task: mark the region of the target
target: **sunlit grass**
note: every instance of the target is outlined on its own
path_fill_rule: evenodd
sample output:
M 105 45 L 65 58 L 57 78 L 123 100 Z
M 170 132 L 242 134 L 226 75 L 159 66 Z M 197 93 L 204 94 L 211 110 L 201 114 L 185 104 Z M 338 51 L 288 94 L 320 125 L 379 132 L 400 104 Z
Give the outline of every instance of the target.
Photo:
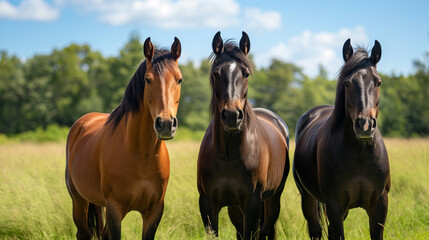
M 75 227 L 72 220 L 71 201 L 66 189 L 64 179 L 65 151 L 65 143 L 46 143 L 42 144 L 13 142 L 0 145 L 0 239 L 71 239 L 75 237 Z M 385 230 L 385 239 L 429 239 L 429 139 L 387 139 L 386 143 L 390 159 L 392 182 L 392 187 L 389 196 L 389 210 Z M 196 166 L 199 147 L 199 142 L 173 141 L 167 143 L 169 149 L 171 164 L 171 174 L 166 197 L 165 211 L 156 235 L 156 239 L 207 239 L 199 213 L 198 194 L 196 183 Z M 306 224 L 300 209 L 300 197 L 290 173 L 282 198 L 282 209 L 277 225 L 277 239 L 307 239 Z M 345 224 L 345 234 L 347 239 L 369 239 L 368 219 L 364 210 L 355 209 L 350 211 Z M 141 239 L 142 221 L 140 213 L 132 212 L 127 215 L 122 223 L 123 239 Z M 235 239 L 235 231 L 227 216 L 225 207 L 220 213 L 219 239 Z M 293 159 L 294 142 L 292 140 L 290 158 Z

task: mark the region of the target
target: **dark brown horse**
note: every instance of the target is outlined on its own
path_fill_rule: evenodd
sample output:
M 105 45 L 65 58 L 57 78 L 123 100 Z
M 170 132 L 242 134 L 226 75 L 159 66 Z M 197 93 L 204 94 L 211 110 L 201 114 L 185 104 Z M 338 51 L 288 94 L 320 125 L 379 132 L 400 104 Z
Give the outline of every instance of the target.
M 212 120 L 206 131 L 204 138 L 201 144 L 198 160 L 197 179 L 200 196 L 199 202 L 201 215 L 204 224 L 207 231 L 213 231 L 217 237 L 218 231 L 218 214 L 222 207 L 228 206 L 228 214 L 237 231 L 237 239 L 253 239 L 257 237 L 259 228 L 261 226 L 260 239 L 273 239 L 275 235 L 274 225 L 279 215 L 280 207 L 280 198 L 289 170 L 288 143 L 289 139 L 287 126 L 281 118 L 269 110 L 263 109 L 252 109 L 247 99 L 248 78 L 251 73 L 251 63 L 246 56 L 250 49 L 250 40 L 244 31 L 238 47 L 229 41 L 224 44 L 219 31 L 214 37 L 212 45 L 213 49 L 212 59 L 213 61 L 210 78 L 212 90 L 211 110 Z
M 134 210 L 139 211 L 143 218 L 142 239 L 153 239 L 164 209 L 164 199 L 170 171 L 169 156 L 164 141 L 173 138 L 177 127 L 176 115 L 180 96 L 182 77 L 177 61 L 181 53 L 181 45 L 177 37 L 172 45 L 171 52 L 164 50 L 155 50 L 149 38 L 144 42 L 144 53 L 146 60 L 141 63 L 127 87 L 122 102 L 111 114 L 95 113 L 86 114 L 77 120 L 70 130 L 67 141 L 66 183 L 73 203 L 73 218 L 77 228 L 76 238 L 81 239 L 90 239 L 94 232 L 100 239 L 103 232 L 103 239 L 121 239 L 121 221 L 128 212 Z M 105 221 L 102 217 L 105 207 Z M 103 221 L 106 225 L 103 230 Z
M 319 202 L 325 204 L 327 217 L 329 221 L 328 234 L 329 239 L 344 239 L 343 223 L 350 208 L 361 207 L 365 209 L 369 217 L 371 239 L 383 239 L 383 231 L 388 208 L 388 194 L 390 187 L 390 179 L 388 155 L 380 132 L 377 127 L 377 120 L 381 79 L 376 70 L 376 66 L 381 56 L 381 46 L 377 40 L 369 58 L 366 50 L 358 47 L 354 54 L 349 38 L 343 46 L 343 56 L 345 63 L 340 72 L 337 87 L 335 106 L 318 106 L 305 113 L 298 121 L 296 131 L 296 147 L 293 168 L 294 177 L 302 198 L 302 211 L 308 223 L 309 234 L 312 239 L 321 239 L 322 231 L 319 218 L 320 214 Z

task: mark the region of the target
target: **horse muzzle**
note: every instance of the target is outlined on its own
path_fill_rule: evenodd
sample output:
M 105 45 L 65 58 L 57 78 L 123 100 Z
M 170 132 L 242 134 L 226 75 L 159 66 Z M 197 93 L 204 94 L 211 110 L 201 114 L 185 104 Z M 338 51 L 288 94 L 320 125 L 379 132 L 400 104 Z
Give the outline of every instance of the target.
M 168 140 L 173 139 L 177 128 L 178 122 L 176 117 L 171 117 L 168 119 L 162 118 L 158 116 L 155 120 L 154 126 L 157 137 L 161 140 Z
M 239 131 L 243 120 L 243 116 L 244 116 L 243 112 L 241 109 L 231 110 L 227 109 L 223 109 L 221 112 L 221 120 L 223 124 L 225 131 L 230 132 Z
M 376 127 L 376 122 L 377 122 L 376 118 L 356 118 L 354 122 L 354 131 L 356 135 L 359 140 L 370 140 L 373 138 Z

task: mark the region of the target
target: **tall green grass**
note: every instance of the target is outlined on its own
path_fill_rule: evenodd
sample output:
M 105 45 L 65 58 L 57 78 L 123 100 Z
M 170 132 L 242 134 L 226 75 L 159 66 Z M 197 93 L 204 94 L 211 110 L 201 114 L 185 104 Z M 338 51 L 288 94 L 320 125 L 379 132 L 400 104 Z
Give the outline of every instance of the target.
M 0 239 L 74 239 L 76 230 L 72 220 L 71 201 L 66 189 L 64 179 L 65 143 L 26 143 L 10 142 L 6 144 L 0 144 Z M 429 239 L 429 139 L 386 139 L 391 165 L 392 188 L 389 197 L 389 210 L 385 230 L 385 239 Z M 170 155 L 171 167 L 171 174 L 166 197 L 165 211 L 156 235 L 156 239 L 206 239 L 198 207 L 198 192 L 196 186 L 196 165 L 199 146 L 199 141 L 178 141 L 174 140 L 167 143 Z M 276 226 L 278 239 L 307 239 L 306 224 L 300 209 L 300 197 L 290 173 L 282 199 L 282 210 Z M 368 217 L 363 209 L 355 209 L 350 211 L 345 223 L 345 234 L 347 239 L 369 239 Z M 142 219 L 138 213 L 130 212 L 122 222 L 122 239 L 141 239 Z M 227 210 L 222 209 L 220 216 L 219 239 L 235 239 L 235 231 L 227 216 Z M 294 145 L 292 140 L 290 156 L 293 160 Z

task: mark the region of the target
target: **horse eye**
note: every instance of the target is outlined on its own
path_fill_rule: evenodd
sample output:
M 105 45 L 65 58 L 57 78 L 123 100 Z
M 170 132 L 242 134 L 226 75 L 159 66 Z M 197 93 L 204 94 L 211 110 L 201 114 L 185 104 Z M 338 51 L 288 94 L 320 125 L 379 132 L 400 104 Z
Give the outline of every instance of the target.
M 244 78 L 248 78 L 250 75 L 250 73 L 248 69 L 245 69 L 244 73 L 243 74 Z
M 376 81 L 375 79 L 375 86 L 378 87 L 382 84 L 382 83 L 381 79 L 377 79 Z
M 149 78 L 145 78 L 145 81 L 147 84 L 151 84 L 151 80 Z
M 183 80 L 182 78 L 178 80 L 178 84 L 180 84 L 184 81 Z

